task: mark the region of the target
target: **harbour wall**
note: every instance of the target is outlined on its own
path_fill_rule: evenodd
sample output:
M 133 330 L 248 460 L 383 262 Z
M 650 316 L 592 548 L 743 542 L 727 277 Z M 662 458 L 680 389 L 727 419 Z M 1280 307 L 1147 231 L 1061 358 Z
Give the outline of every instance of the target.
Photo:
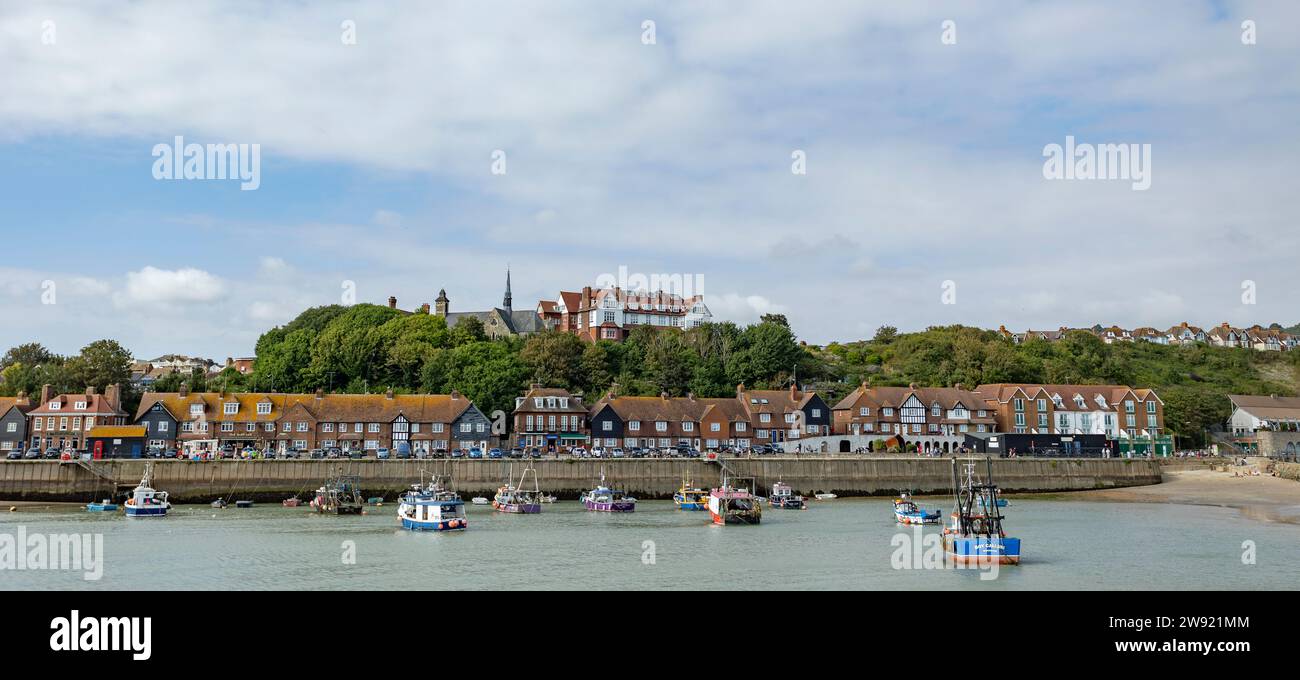
M 199 503 L 221 498 L 273 502 L 295 495 L 306 498 L 332 474 L 358 475 L 366 495 L 392 498 L 428 473 L 452 474 L 454 487 L 465 497 L 491 496 L 511 471 L 510 462 L 497 460 L 338 460 L 264 461 L 156 461 L 153 466 L 153 487 L 169 492 L 174 503 Z M 842 496 L 890 495 L 906 489 L 921 494 L 951 493 L 951 458 L 831 456 L 775 457 L 726 459 L 735 476 L 752 477 L 760 493 L 766 493 L 774 481 L 783 480 L 802 495 L 827 491 Z M 609 484 L 625 489 L 639 498 L 671 498 L 685 476 L 702 489 L 718 483 L 721 470 L 717 464 L 700 460 L 540 460 L 535 465 L 541 490 L 569 500 L 598 482 L 603 471 Z M 105 460 L 84 462 L 32 461 L 0 461 L 0 500 L 87 502 L 129 490 L 141 480 L 147 460 Z M 1158 484 L 1161 480 L 1160 464 L 1147 459 L 993 459 L 993 476 L 1004 492 L 1054 492 Z M 984 459 L 968 459 L 979 462 L 977 474 L 984 475 Z M 514 461 L 513 470 L 517 476 L 524 466 Z

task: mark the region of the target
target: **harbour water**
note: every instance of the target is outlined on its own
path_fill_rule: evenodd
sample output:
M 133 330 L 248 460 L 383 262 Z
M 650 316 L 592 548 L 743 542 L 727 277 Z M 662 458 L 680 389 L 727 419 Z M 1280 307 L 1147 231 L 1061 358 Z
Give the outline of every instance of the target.
M 1013 497 L 1006 511 L 1008 531 L 1024 540 L 1025 559 L 1020 566 L 1002 568 L 995 579 L 981 580 L 978 570 L 893 568 L 898 533 L 914 538 L 913 528 L 895 525 L 889 498 L 843 499 L 814 503 L 805 511 L 765 509 L 761 526 L 712 527 L 705 512 L 682 512 L 666 501 L 642 501 L 631 514 L 591 513 L 574 501 L 547 505 L 541 515 L 507 516 L 482 506 L 468 506 L 470 531 L 446 534 L 409 532 L 399 528 L 394 502 L 372 508 L 362 517 L 317 516 L 306 509 L 263 505 L 250 509 L 177 506 L 163 519 L 126 519 L 119 513 L 88 513 L 75 506 L 27 507 L 0 515 L 0 534 L 33 534 L 102 533 L 105 554 L 102 579 L 88 582 L 79 571 L 0 571 L 0 589 L 714 589 L 1294 589 L 1300 577 L 1300 524 L 1258 521 L 1230 508 L 1166 504 L 1081 501 L 1059 497 Z M 1253 542 L 1255 564 L 1242 564 L 1245 541 Z M 920 499 L 921 503 L 947 511 L 950 499 Z

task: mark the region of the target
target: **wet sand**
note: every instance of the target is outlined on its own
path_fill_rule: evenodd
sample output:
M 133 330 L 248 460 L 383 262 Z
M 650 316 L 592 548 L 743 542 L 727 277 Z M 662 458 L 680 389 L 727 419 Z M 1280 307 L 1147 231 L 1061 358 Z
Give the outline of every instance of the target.
M 1158 485 L 1079 492 L 1070 496 L 1083 500 L 1163 503 L 1212 506 L 1237 508 L 1246 516 L 1261 520 L 1300 524 L 1300 482 L 1266 475 L 1234 477 L 1233 473 L 1206 470 L 1164 471 L 1162 483 Z

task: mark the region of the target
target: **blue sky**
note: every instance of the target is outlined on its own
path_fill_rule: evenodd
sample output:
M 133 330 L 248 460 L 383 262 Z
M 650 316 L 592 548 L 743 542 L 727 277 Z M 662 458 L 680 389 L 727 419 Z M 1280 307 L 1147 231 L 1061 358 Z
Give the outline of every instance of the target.
M 717 317 L 748 323 L 767 311 L 785 313 L 803 338 L 816 343 L 869 337 L 880 324 L 913 330 L 947 322 L 1018 329 L 1056 326 L 1295 323 L 1296 193 L 1294 189 L 1300 113 L 1300 7 L 1290 2 L 714 2 L 514 2 L 277 3 L 27 3 L 0 7 L 0 223 L 6 254 L 0 269 L 0 347 L 35 340 L 66 354 L 101 336 L 119 339 L 142 358 L 173 352 L 223 357 L 249 354 L 259 334 L 311 305 L 338 303 L 344 282 L 355 282 L 359 301 L 419 306 L 446 288 L 456 310 L 499 305 L 506 265 L 512 267 L 516 309 L 619 271 L 704 275 L 706 300 Z M 241 192 L 236 181 L 155 181 L 151 148 L 179 135 L 188 142 L 260 144 L 260 188 Z M 1152 145 L 1152 185 L 1146 192 L 1119 180 L 1049 181 L 1042 176 L 1042 149 L 1071 135 L 1083 143 Z M 807 155 L 807 175 L 789 171 L 795 149 Z M 507 173 L 491 173 L 493 151 L 506 151 Z M 1244 20 L 1256 22 L 1257 44 L 1242 44 Z M 957 43 L 942 43 L 944 21 L 955 22 Z M 644 20 L 655 21 L 655 44 L 642 42 Z M 955 305 L 940 299 L 946 281 L 957 284 Z M 356 44 L 341 41 L 345 20 L 356 25 Z M 1242 282 L 1254 282 L 1255 303 L 1243 303 Z M 41 296 L 48 281 L 57 287 L 54 305 Z

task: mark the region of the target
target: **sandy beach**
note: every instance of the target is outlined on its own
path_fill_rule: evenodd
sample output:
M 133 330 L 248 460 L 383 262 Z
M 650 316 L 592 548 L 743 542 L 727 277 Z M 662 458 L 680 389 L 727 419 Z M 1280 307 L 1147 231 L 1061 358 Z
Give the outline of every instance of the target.
M 1245 515 L 1256 519 L 1300 524 L 1300 482 L 1266 475 L 1234 477 L 1231 473 L 1208 470 L 1165 471 L 1164 482 L 1158 485 L 1080 492 L 1072 496 L 1086 500 L 1164 503 L 1228 507 L 1237 508 Z

